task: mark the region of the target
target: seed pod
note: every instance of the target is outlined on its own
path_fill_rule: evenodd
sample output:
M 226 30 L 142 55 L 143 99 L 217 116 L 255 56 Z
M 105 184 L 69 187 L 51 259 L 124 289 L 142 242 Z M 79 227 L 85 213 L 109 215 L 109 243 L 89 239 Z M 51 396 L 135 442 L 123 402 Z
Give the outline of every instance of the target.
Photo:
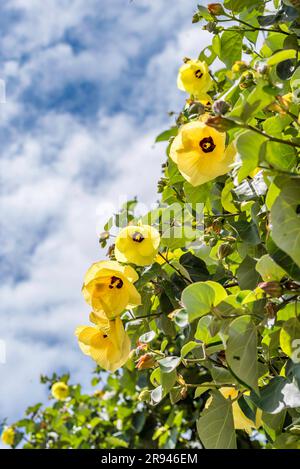
M 226 102 L 222 100 L 219 100 L 215 101 L 212 107 L 213 111 L 218 115 L 223 115 L 227 113 L 229 111 L 230 107 L 229 103 Z
M 218 258 L 221 260 L 225 258 L 231 254 L 233 253 L 233 249 L 231 245 L 228 243 L 224 243 L 219 246 L 217 254 Z
M 273 297 L 280 297 L 282 294 L 282 287 L 280 283 L 280 282 L 275 281 L 271 281 L 269 282 L 262 282 L 258 284 L 258 287 L 262 289 L 264 292 Z
M 205 111 L 204 105 L 199 102 L 192 102 L 187 111 L 189 117 L 191 117 L 191 115 L 200 115 L 204 113 Z
M 215 238 L 211 238 L 209 241 L 209 245 L 210 247 L 214 247 L 217 243 L 217 239 Z

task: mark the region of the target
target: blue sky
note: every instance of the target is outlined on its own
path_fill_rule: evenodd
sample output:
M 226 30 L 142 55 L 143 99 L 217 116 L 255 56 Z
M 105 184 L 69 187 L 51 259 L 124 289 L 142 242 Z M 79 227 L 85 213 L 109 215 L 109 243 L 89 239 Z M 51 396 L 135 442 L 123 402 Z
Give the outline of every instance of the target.
M 153 145 L 155 136 L 172 123 L 167 111 L 178 111 L 183 104 L 184 94 L 176 89 L 176 73 L 184 56 L 196 57 L 198 53 L 209 41 L 209 34 L 190 22 L 197 2 L 193 0 L 55 0 L 2 0 L 0 8 L 1 41 L 0 46 L 0 78 L 6 82 L 6 102 L 0 105 L 1 131 L 1 234 L 1 328 L 0 339 L 6 342 L 7 363 L 0 365 L 0 419 L 6 416 L 11 420 L 21 416 L 25 406 L 47 398 L 44 388 L 38 382 L 40 373 L 47 374 L 57 371 L 71 371 L 73 381 L 79 380 L 87 386 L 94 364 L 79 351 L 73 332 L 77 325 L 87 323 L 89 310 L 82 299 L 80 290 L 84 273 L 91 263 L 102 257 L 97 238 L 106 219 L 125 200 L 135 195 L 148 206 L 156 200 L 156 185 L 164 155 L 164 145 Z

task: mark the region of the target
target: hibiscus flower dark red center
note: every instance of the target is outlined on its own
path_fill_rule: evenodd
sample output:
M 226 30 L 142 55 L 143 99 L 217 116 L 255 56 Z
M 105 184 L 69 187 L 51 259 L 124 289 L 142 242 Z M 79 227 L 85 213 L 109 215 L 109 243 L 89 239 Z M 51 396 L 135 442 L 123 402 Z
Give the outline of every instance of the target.
M 111 289 L 115 288 L 119 289 L 122 288 L 123 284 L 123 281 L 119 277 L 113 276 L 112 275 L 109 287 Z
M 197 69 L 194 74 L 195 74 L 195 77 L 199 79 L 203 76 L 203 74 L 201 70 L 199 69 Z
M 212 136 L 204 138 L 199 142 L 199 144 L 203 152 L 206 153 L 212 152 L 214 150 L 216 146 L 214 142 Z
M 134 241 L 140 243 L 144 240 L 144 236 L 139 232 L 137 230 L 134 234 L 133 232 L 132 239 Z

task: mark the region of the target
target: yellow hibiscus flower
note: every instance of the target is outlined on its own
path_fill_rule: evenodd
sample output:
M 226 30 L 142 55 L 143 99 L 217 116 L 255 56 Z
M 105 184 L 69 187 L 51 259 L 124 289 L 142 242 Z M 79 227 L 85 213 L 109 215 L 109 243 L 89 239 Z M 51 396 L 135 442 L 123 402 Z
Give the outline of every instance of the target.
M 2 442 L 7 445 L 11 446 L 14 444 L 15 436 L 15 432 L 13 428 L 11 427 L 5 427 L 3 431 L 1 437 Z
M 198 186 L 230 171 L 230 165 L 233 163 L 235 155 L 235 148 L 232 144 L 225 148 L 226 133 L 222 133 L 200 121 L 194 121 L 182 126 L 178 134 L 173 141 L 170 151 L 170 156 L 177 165 L 179 170 L 185 179 L 193 186 Z
M 177 79 L 177 85 L 179 89 L 185 91 L 190 94 L 197 98 L 206 99 L 202 97 L 204 97 L 209 89 L 211 89 L 213 82 L 211 77 L 209 73 L 208 67 L 206 63 L 199 60 L 188 60 L 180 67 Z
M 124 365 L 129 358 L 130 350 L 130 339 L 125 331 L 120 317 L 117 317 L 114 321 L 110 321 L 107 323 L 99 321 L 95 327 L 89 326 L 81 326 L 76 329 L 75 334 L 77 336 L 81 350 L 87 355 L 91 357 L 97 364 L 106 370 L 113 372 Z
M 134 269 L 129 266 L 124 266 L 114 261 L 100 261 L 92 265 L 88 270 L 85 276 L 82 291 L 85 299 L 92 307 L 95 313 L 99 313 L 104 312 L 110 320 L 119 315 L 127 308 L 133 307 L 141 304 L 141 299 L 140 295 L 133 284 L 138 278 L 138 276 Z
M 115 253 L 116 259 L 120 262 L 127 262 L 142 266 L 152 264 L 155 260 L 158 251 L 160 240 L 160 234 L 156 229 L 148 225 L 142 225 L 140 226 L 129 226 L 121 230 L 116 239 L 115 248 Z
M 234 428 L 238 430 L 244 430 L 250 435 L 254 429 L 258 429 L 262 424 L 261 415 L 262 413 L 260 409 L 257 410 L 256 417 L 256 421 L 254 422 L 247 417 L 242 411 L 239 405 L 236 399 L 232 404 L 233 417 L 234 423 Z M 227 399 L 233 400 L 237 398 L 238 394 L 238 390 L 233 387 L 223 387 L 219 389 L 219 390 L 223 396 Z M 212 399 L 213 398 L 209 398 L 206 403 L 205 407 L 208 408 L 211 403 Z
M 63 382 L 57 382 L 53 384 L 51 388 L 51 392 L 53 397 L 58 400 L 64 400 L 68 397 L 69 393 L 69 388 L 67 384 Z

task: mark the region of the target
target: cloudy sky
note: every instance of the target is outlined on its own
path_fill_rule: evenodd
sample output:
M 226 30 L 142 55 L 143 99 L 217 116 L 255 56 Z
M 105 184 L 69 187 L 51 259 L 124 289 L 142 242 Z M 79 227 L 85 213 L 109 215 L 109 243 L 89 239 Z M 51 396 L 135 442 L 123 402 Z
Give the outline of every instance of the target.
M 178 111 L 183 104 L 184 94 L 176 89 L 176 73 L 184 56 L 195 57 L 209 41 L 209 34 L 190 22 L 197 0 L 3 0 L 0 7 L 1 42 L 0 78 L 6 83 L 6 102 L 0 105 L 1 131 L 1 284 L 1 321 L 0 344 L 6 344 L 6 363 L 0 363 L 0 420 L 6 416 L 11 421 L 21 417 L 25 406 L 47 399 L 44 387 L 38 383 L 40 373 L 71 371 L 73 382 L 79 380 L 87 387 L 94 364 L 79 351 L 73 333 L 76 325 L 87 323 L 89 309 L 81 297 L 82 278 L 89 264 L 101 258 L 97 235 L 109 214 L 125 199 L 137 195 L 141 202 L 149 205 L 156 200 L 155 188 L 164 156 L 164 145 L 153 145 L 155 136 L 173 123 L 167 111 Z

